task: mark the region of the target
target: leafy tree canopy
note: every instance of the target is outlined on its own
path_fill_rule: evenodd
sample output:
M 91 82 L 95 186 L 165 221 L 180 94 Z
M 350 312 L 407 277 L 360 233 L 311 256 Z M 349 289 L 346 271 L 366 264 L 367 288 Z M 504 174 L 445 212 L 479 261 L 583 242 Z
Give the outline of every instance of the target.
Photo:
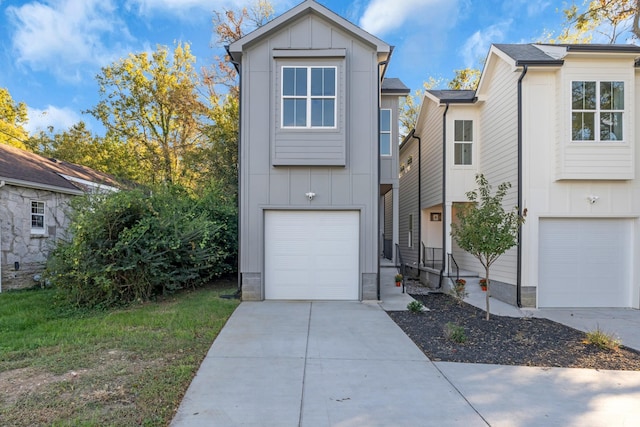
M 15 102 L 6 88 L 0 88 L 0 143 L 6 144 L 20 148 L 25 149 L 24 143 L 28 137 L 28 133 L 24 127 L 28 120 L 26 104 L 19 102 Z

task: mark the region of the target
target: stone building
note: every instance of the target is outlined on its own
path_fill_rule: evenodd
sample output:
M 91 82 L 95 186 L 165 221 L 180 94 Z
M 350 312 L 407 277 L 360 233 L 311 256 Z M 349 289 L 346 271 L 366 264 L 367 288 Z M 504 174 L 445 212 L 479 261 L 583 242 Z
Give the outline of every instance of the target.
M 0 143 L 0 292 L 12 289 L 28 288 L 35 285 L 43 270 L 49 253 L 59 239 L 64 238 L 68 225 L 69 201 L 76 196 L 95 191 L 115 191 L 119 184 L 110 176 L 86 167 L 44 157 Z

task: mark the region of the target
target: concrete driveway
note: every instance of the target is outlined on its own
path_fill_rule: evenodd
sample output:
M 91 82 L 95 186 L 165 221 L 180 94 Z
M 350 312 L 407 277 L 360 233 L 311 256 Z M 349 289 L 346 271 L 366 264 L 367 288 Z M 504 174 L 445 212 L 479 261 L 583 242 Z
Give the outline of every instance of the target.
M 614 426 L 637 425 L 640 415 L 640 372 L 605 371 L 430 362 L 377 303 L 341 302 L 267 302 L 243 302 L 234 313 L 214 343 L 192 383 L 173 421 L 172 426 L 513 426 Z

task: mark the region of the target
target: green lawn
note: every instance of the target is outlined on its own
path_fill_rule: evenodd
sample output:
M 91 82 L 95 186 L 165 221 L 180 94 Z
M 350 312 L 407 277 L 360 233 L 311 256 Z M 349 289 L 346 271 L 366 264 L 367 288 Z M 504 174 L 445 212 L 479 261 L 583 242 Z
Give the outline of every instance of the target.
M 102 311 L 83 311 L 63 309 L 56 304 L 54 290 L 10 292 L 0 294 L 0 425 L 123 425 L 168 425 L 187 387 L 214 339 L 238 304 L 237 300 L 224 299 L 219 296 L 234 293 L 234 283 L 221 281 L 209 287 L 172 296 L 157 302 L 141 304 L 118 310 Z

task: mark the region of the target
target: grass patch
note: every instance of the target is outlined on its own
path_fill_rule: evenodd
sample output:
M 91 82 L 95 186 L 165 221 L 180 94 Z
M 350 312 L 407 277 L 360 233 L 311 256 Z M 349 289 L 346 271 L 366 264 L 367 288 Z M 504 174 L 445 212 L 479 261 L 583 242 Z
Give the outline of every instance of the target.
M 599 329 L 599 327 L 595 330 L 586 332 L 585 344 L 593 345 L 603 350 L 615 351 L 619 349 L 620 345 L 620 340 L 616 339 L 613 334 L 607 333 Z
M 181 293 L 156 301 L 108 311 L 80 311 L 64 309 L 55 304 L 55 290 L 45 290 L 0 293 L 0 419 L 8 425 L 159 425 L 168 425 L 191 380 L 213 341 L 237 305 L 237 300 L 221 299 L 220 295 L 233 293 L 235 284 L 229 281 L 220 281 L 208 287 Z

